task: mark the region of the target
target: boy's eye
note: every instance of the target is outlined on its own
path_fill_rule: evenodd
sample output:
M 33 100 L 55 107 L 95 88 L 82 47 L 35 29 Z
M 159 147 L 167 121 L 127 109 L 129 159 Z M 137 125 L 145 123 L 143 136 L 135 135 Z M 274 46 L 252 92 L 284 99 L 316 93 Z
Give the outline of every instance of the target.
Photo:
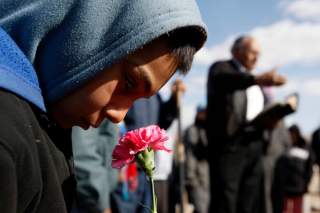
M 125 75 L 124 88 L 126 92 L 130 92 L 131 91 L 135 88 L 136 84 L 136 83 L 132 77 L 128 74 L 126 73 Z

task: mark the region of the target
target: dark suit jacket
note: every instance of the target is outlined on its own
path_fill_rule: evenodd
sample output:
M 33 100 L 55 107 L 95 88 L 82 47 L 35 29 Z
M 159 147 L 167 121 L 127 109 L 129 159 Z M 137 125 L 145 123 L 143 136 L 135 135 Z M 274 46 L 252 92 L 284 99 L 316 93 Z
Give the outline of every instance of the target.
M 219 150 L 227 145 L 235 142 L 236 139 L 238 142 L 240 137 L 243 143 L 253 139 L 246 138 L 249 135 L 253 136 L 255 134 L 246 134 L 249 132 L 256 132 L 255 128 L 247 124 L 246 119 L 247 99 L 245 90 L 254 84 L 254 76 L 249 73 L 241 72 L 233 60 L 223 61 L 214 63 L 210 68 L 207 85 L 208 120 L 207 131 L 210 145 L 213 145 L 215 150 Z

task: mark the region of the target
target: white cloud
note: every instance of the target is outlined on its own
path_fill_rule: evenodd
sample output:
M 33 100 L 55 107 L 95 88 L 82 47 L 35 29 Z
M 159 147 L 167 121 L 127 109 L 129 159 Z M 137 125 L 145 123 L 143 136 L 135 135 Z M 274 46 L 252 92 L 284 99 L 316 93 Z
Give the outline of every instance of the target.
M 307 77 L 297 77 L 297 76 L 289 80 L 288 84 L 281 88 L 275 89 L 276 100 L 283 100 L 289 94 L 293 92 L 298 92 L 299 96 L 299 104 L 297 112 L 287 117 L 286 120 L 287 124 L 291 124 L 295 123 L 299 124 L 302 129 L 304 133 L 308 133 L 309 134 L 319 125 L 320 115 L 318 108 L 320 104 L 320 78 L 319 76 L 312 79 L 308 79 Z
M 300 78 L 289 79 L 288 83 L 286 85 L 275 90 L 278 95 L 281 96 L 285 96 L 290 93 L 294 92 L 298 92 L 300 94 L 304 96 L 308 96 L 316 98 L 319 98 L 320 96 L 320 78 L 318 77 L 316 77 L 312 79 L 305 79 L 307 78 L 299 79 Z
M 320 42 L 320 25 L 317 25 L 309 23 L 296 23 L 290 20 L 283 20 L 271 25 L 264 27 L 260 27 L 252 30 L 250 34 L 254 35 L 258 39 L 261 44 L 262 48 L 262 54 L 261 59 L 259 62 L 258 67 L 263 69 L 272 67 L 273 66 L 299 64 L 305 65 L 312 64 L 320 65 L 320 50 L 317 46 Z
M 308 64 L 320 65 L 320 48 L 316 48 L 320 42 L 320 0 L 282 0 L 280 3 L 282 9 L 287 18 L 266 26 L 256 27 L 247 33 L 255 36 L 261 44 L 262 48 L 262 56 L 258 64 L 258 68 L 263 69 L 267 69 L 276 66 L 295 64 L 310 65 Z M 222 42 L 216 45 L 204 48 L 197 53 L 195 59 L 195 64 L 205 65 L 209 65 L 214 61 L 230 58 L 230 48 L 237 35 L 231 35 Z M 290 18 L 290 15 L 301 19 L 302 21 L 297 22 Z M 318 20 L 319 22 L 314 22 L 314 20 Z
M 182 115 L 181 117 L 182 121 L 182 128 L 184 129 L 190 125 L 194 122 L 196 107 L 195 105 L 191 104 L 186 105 L 184 104 L 181 111 Z
M 182 118 L 183 116 L 183 128 L 184 128 L 193 123 L 197 106 L 200 105 L 205 105 L 206 100 L 206 86 L 207 76 L 202 73 L 195 76 L 190 76 L 185 82 L 187 87 L 187 91 L 183 99 Z
M 304 23 L 298 23 L 288 19 L 287 20 L 283 20 L 270 25 L 256 28 L 249 32 L 248 33 L 254 36 L 261 43 L 262 49 L 262 55 L 258 64 L 258 69 L 268 69 L 277 66 L 297 64 L 314 65 L 320 65 L 320 48 L 317 47 L 320 42 L 320 24 Z M 231 36 L 223 42 L 214 46 L 205 48 L 196 55 L 195 62 L 196 64 L 205 65 L 210 65 L 214 61 L 230 57 L 230 48 L 235 36 Z
M 293 80 L 289 79 L 289 81 L 283 86 L 279 88 L 278 89 L 278 90 L 287 94 L 287 93 L 296 92 L 299 88 L 299 82 L 297 80 Z
M 320 97 L 320 79 L 313 79 L 306 81 L 304 85 L 304 88 L 303 88 L 305 92 L 311 96 L 316 96 Z
M 291 15 L 302 20 L 320 21 L 320 0 L 297 0 L 293 1 L 283 1 L 282 6 L 286 15 Z
M 229 51 L 233 41 L 235 38 L 235 36 L 230 36 L 232 37 L 227 38 L 224 42 L 215 46 L 209 48 L 205 47 L 200 50 L 200 51 L 196 53 L 194 63 L 197 64 L 204 65 L 208 65 L 212 63 L 214 61 L 230 58 L 230 51 Z
M 197 95 L 199 95 L 199 93 L 202 95 L 204 95 L 204 92 L 206 88 L 207 75 L 204 74 L 204 73 L 200 73 L 196 75 L 189 75 L 191 76 L 187 78 L 185 82 L 187 87 L 187 90 L 188 94 Z

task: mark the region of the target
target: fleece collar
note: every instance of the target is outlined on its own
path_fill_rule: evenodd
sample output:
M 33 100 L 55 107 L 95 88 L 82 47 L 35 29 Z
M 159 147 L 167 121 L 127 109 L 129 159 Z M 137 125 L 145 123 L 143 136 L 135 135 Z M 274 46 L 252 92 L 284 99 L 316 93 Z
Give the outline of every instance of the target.
M 0 30 L 0 87 L 10 91 L 18 95 L 37 106 L 43 111 L 46 111 L 43 98 L 41 92 L 38 81 L 36 73 L 31 64 L 22 52 L 15 43 L 1 27 Z

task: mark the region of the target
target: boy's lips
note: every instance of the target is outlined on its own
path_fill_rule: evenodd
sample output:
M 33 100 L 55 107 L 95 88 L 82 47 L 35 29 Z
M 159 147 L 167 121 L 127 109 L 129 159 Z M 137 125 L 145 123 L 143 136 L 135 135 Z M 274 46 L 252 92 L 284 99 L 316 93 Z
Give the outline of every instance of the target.
M 86 130 L 87 129 L 92 125 L 85 119 L 81 119 L 81 124 L 80 122 L 79 126 Z
M 85 121 L 89 127 L 90 126 L 91 126 L 95 128 L 99 127 L 103 120 L 104 119 L 99 117 L 95 122 L 90 121 L 86 120 Z

